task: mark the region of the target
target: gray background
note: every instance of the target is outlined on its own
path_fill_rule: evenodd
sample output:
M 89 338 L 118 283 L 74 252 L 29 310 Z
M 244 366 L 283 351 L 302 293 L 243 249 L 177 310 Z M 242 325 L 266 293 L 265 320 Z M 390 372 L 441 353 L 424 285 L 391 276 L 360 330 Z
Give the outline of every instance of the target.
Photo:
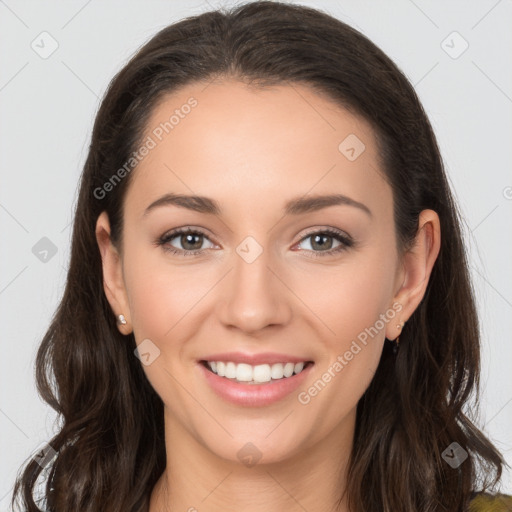
M 0 0 L 0 232 L 0 310 L 1 314 L 0 403 L 0 511 L 8 510 L 8 502 L 17 469 L 39 444 L 49 439 L 54 428 L 55 413 L 38 398 L 33 375 L 35 352 L 63 290 L 69 251 L 72 213 L 79 174 L 86 155 L 94 115 L 107 84 L 134 51 L 162 27 L 182 18 L 234 2 L 136 1 L 30 1 Z M 483 357 L 480 425 L 512 464 L 512 270 L 512 170 L 512 0 L 450 1 L 395 0 L 386 2 L 317 0 L 297 3 L 318 7 L 359 29 L 378 45 L 398 64 L 415 86 L 436 131 L 449 176 L 465 220 L 465 231 L 483 331 Z M 503 490 L 512 493 L 511 472 L 506 473 Z M 59 45 L 55 52 L 43 59 L 54 43 Z

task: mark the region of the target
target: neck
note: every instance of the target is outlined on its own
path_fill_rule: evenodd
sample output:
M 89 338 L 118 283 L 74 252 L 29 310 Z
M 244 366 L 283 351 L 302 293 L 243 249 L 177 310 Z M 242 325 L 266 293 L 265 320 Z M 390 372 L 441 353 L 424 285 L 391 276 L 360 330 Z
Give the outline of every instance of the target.
M 235 508 L 250 512 L 305 512 L 349 512 L 344 496 L 340 501 L 345 486 L 347 465 L 352 445 L 355 422 L 355 412 L 344 424 L 317 443 L 282 461 L 266 464 L 257 464 L 249 467 L 238 461 L 227 460 L 218 456 L 182 429 L 178 423 L 166 416 L 166 440 L 167 466 L 151 495 L 150 512 L 200 511 L 219 512 Z

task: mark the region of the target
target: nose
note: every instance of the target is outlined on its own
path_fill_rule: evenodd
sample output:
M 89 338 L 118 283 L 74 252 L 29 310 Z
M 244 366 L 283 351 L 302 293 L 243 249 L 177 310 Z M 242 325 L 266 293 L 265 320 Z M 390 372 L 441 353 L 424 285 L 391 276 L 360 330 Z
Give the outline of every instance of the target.
M 267 251 L 263 251 L 255 260 L 246 259 L 235 252 L 233 256 L 233 269 L 226 278 L 220 292 L 219 316 L 224 326 L 235 327 L 248 334 L 253 334 L 269 326 L 282 326 L 288 323 L 291 317 L 292 310 L 290 302 L 292 295 L 274 268 L 269 260 Z

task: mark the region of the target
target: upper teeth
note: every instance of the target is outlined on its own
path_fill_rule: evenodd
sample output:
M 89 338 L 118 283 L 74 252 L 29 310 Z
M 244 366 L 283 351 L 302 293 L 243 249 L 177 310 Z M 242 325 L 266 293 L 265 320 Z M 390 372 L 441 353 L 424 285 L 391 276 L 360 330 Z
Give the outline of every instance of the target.
M 279 379 L 286 378 L 299 373 L 304 369 L 305 362 L 294 363 L 290 362 L 286 363 L 267 364 L 263 364 L 254 366 L 245 363 L 235 364 L 234 362 L 208 361 L 207 364 L 212 371 L 221 377 L 232 378 L 242 382 L 257 382 L 259 383 L 268 382 L 272 379 Z

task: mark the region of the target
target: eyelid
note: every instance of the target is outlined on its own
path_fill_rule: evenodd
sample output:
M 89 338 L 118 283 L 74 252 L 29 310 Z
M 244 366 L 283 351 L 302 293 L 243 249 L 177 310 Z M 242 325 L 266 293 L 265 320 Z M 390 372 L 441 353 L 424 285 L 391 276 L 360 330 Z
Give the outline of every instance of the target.
M 309 229 L 301 235 L 299 242 L 303 241 L 306 238 L 314 234 L 321 233 L 327 233 L 331 235 L 335 235 L 345 239 L 348 241 L 353 242 L 352 237 L 347 233 L 340 229 L 328 226 L 322 227 L 317 227 Z
M 169 238 L 173 237 L 177 235 L 192 233 L 196 234 L 200 234 L 204 236 L 210 240 L 211 236 L 209 232 L 202 228 L 191 225 L 187 225 L 180 227 L 174 228 L 167 231 L 161 236 L 157 237 L 157 241 L 165 238 Z

